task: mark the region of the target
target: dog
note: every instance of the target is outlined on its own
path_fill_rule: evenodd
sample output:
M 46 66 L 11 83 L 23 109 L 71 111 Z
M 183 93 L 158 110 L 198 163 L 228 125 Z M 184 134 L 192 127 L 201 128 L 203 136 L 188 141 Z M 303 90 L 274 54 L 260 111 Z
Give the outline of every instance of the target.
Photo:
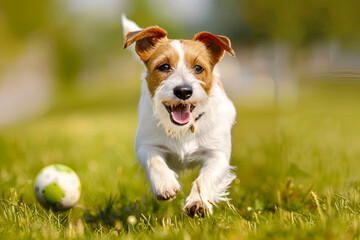
M 231 129 L 234 124 L 236 115 L 235 107 L 224 91 L 215 67 L 226 52 L 235 57 L 229 38 L 205 32 L 197 33 L 192 40 L 173 40 L 167 38 L 167 32 L 160 27 L 154 26 L 143 29 L 123 15 L 122 20 L 124 35 L 124 49 L 135 43 L 135 51 L 146 67 L 142 79 L 141 94 L 139 104 L 139 120 L 135 143 L 136 156 L 141 166 L 145 171 L 146 177 L 150 184 L 152 195 L 159 200 L 173 200 L 181 188 L 177 175 L 181 170 L 201 165 L 199 176 L 192 184 L 191 192 L 186 199 L 184 210 L 189 216 L 212 214 L 214 205 L 227 199 L 228 189 L 235 176 L 230 165 L 231 149 Z

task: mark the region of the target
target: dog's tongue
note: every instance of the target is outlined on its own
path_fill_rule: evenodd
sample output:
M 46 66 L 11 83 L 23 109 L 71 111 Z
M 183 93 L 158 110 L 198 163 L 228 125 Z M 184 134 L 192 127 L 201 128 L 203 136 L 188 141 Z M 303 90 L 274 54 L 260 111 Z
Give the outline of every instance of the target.
M 174 121 L 177 123 L 182 125 L 188 123 L 190 120 L 190 105 L 178 105 L 180 106 L 173 107 L 171 114 Z

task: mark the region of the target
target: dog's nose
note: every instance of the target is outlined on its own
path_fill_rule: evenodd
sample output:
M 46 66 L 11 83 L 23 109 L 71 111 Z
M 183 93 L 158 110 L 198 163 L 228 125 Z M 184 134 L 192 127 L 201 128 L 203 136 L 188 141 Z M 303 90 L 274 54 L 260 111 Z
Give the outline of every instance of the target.
M 182 100 L 186 100 L 186 99 L 190 98 L 193 92 L 192 87 L 188 85 L 182 85 L 184 86 L 179 86 L 175 87 L 173 91 L 175 95 L 176 96 L 180 99 Z

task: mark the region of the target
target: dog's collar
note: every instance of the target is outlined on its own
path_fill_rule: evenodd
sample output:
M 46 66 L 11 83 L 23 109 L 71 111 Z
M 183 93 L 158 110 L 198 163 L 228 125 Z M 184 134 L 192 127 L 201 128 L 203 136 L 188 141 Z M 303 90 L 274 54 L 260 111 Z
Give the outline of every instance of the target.
M 195 128 L 194 125 L 191 125 L 190 129 L 189 129 L 193 134 L 195 132 Z M 195 120 L 196 121 L 200 119 L 204 114 L 205 112 L 201 113 Z
M 200 119 L 204 114 L 205 112 L 201 113 L 195 120 L 196 121 Z

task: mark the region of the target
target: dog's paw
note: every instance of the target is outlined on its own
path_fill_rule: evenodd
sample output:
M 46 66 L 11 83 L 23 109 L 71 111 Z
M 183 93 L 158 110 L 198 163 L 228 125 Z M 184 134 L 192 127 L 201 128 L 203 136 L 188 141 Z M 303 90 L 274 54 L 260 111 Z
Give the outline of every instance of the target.
M 195 201 L 185 206 L 185 211 L 189 216 L 194 217 L 196 214 L 202 217 L 204 216 L 205 212 L 205 208 L 202 203 L 201 201 Z
M 194 217 L 196 215 L 203 217 L 207 214 L 205 213 L 212 213 L 212 206 L 201 201 L 192 201 L 194 202 L 187 203 L 184 209 L 185 209 L 185 211 L 190 217 Z
M 167 189 L 167 190 L 165 189 L 158 193 L 157 194 L 157 198 L 158 200 L 162 200 L 166 201 L 167 200 L 171 200 L 175 198 L 177 193 L 180 189 L 180 186 L 175 186 L 175 185 L 172 187 Z
M 156 199 L 165 201 L 174 199 L 176 196 L 177 192 L 179 192 L 181 187 L 177 179 L 176 180 L 176 175 L 172 170 L 168 169 L 165 171 L 158 171 L 154 172 L 149 180 L 150 181 L 151 189 L 153 195 Z

